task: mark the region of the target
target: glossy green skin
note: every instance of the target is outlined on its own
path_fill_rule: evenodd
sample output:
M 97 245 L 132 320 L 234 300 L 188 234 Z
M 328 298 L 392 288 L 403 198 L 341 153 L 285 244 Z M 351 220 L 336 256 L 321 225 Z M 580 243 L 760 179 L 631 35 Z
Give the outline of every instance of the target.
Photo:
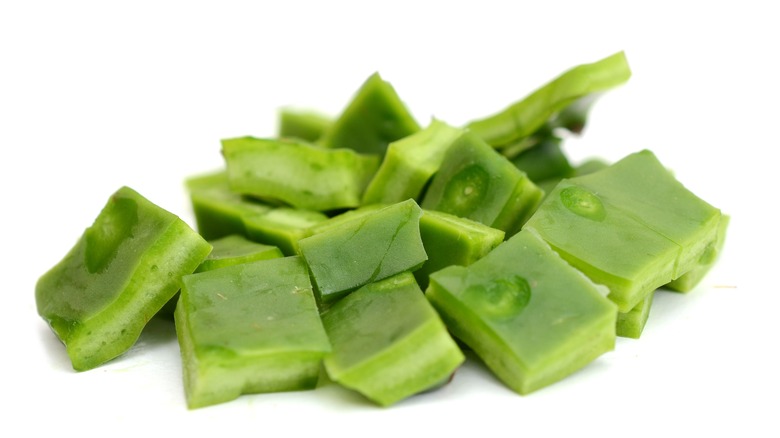
M 320 142 L 324 147 L 334 148 L 350 148 L 362 153 L 369 154 L 384 155 L 388 144 L 419 131 L 420 127 L 403 103 L 390 83 L 383 80 L 378 73 L 374 73 L 363 84 L 347 107 L 328 130 L 324 134 Z
M 297 110 L 289 108 L 282 108 L 279 112 L 279 137 L 297 138 L 303 140 L 313 142 L 317 141 L 323 134 L 333 123 L 330 118 L 315 112 L 309 111 Z
M 424 211 L 420 221 L 420 231 L 422 240 L 428 259 L 414 274 L 421 288 L 426 288 L 428 284 L 428 278 L 430 274 L 451 265 L 467 266 L 484 256 L 497 246 L 504 240 L 505 232 L 471 220 L 440 212 L 432 211 Z
M 525 227 L 541 236 L 566 260 L 587 275 L 595 282 L 609 287 L 611 299 L 618 305 L 621 312 L 628 312 L 650 293 L 678 276 L 699 257 L 714 240 L 720 213 L 680 185 L 648 150 L 631 155 L 603 170 L 580 177 L 562 181 L 545 200 Z
M 717 241 L 706 249 L 699 259 L 697 265 L 690 270 L 671 282 L 664 287 L 677 292 L 688 292 L 694 289 L 706 275 L 714 265 L 723 249 L 725 242 L 727 228 L 730 221 L 730 217 L 726 215 L 722 215 L 718 226 Z
M 355 209 L 346 211 L 342 213 L 332 217 L 325 221 L 319 222 L 308 228 L 308 236 L 314 235 L 323 232 L 340 228 L 346 223 L 373 213 L 389 206 L 386 204 L 370 204 L 368 205 L 364 205 Z
M 242 394 L 312 389 L 316 386 L 323 357 L 330 351 L 330 345 L 320 319 L 305 264 L 299 257 L 285 257 L 242 264 L 190 275 L 184 277 L 181 297 L 175 313 L 176 327 L 182 354 L 184 381 L 188 407 L 192 409 L 233 400 Z
M 426 296 L 438 311 L 451 333 L 472 348 L 501 381 L 519 394 L 527 394 L 557 381 L 586 365 L 600 355 L 614 348 L 617 308 L 604 295 L 605 291 L 569 265 L 532 233 L 523 230 L 468 267 L 452 266 L 432 274 Z
M 636 306 L 626 313 L 620 312 L 618 313 L 616 325 L 616 336 L 639 339 L 648 319 L 654 295 L 654 291 L 645 296 Z
M 557 113 L 585 96 L 612 88 L 625 82 L 630 78 L 631 73 L 623 52 L 620 52 L 593 63 L 580 65 L 569 70 L 520 101 L 513 104 L 504 110 L 492 116 L 469 123 L 466 127 L 491 145 L 497 147 L 513 144 L 533 134 Z
M 244 216 L 243 221 L 248 236 L 252 240 L 278 246 L 286 256 L 299 255 L 298 241 L 308 236 L 310 227 L 328 220 L 327 216 L 320 212 L 280 207 L 261 214 Z
M 222 152 L 226 162 L 231 190 L 236 192 L 265 199 L 279 200 L 297 208 L 320 211 L 357 207 L 366 186 L 379 166 L 379 157 L 371 155 L 361 155 L 350 149 L 328 149 L 301 142 L 288 140 L 260 139 L 249 137 L 222 140 Z
M 275 258 L 280 258 L 284 256 L 278 247 L 259 243 L 251 241 L 240 235 L 231 235 L 208 242 L 214 247 L 209 255 L 198 267 L 195 272 L 203 272 L 244 263 Z
M 415 394 L 435 387 L 447 379 L 464 360 L 464 356 L 450 335 L 435 311 L 427 301 L 412 275 L 407 272 L 364 286 L 337 303 L 322 315 L 323 323 L 333 346 L 333 351 L 323 362 L 330 378 L 344 386 L 354 389 L 382 406 L 388 406 Z
M 419 201 L 426 185 L 441 165 L 447 150 L 457 138 L 463 134 L 463 130 L 434 119 L 427 128 L 390 144 L 378 171 L 367 187 L 363 197 L 363 204 L 383 203 L 388 204 L 400 202 L 410 198 Z
M 233 234 L 248 235 L 242 217 L 267 213 L 272 207 L 246 198 L 232 191 L 229 185 L 226 171 L 219 171 L 214 173 L 193 177 L 187 180 L 186 185 L 190 195 L 196 220 L 198 232 L 207 240 L 213 240 Z
M 181 276 L 192 273 L 211 251 L 211 246 L 185 223 L 174 215 L 155 205 L 130 188 L 122 187 L 112 196 L 91 227 L 86 231 L 64 259 L 39 279 L 36 286 L 36 301 L 38 313 L 48 322 L 54 332 L 65 345 L 74 369 L 82 371 L 94 368 L 122 354 L 134 344 L 144 326 L 178 290 Z
M 504 231 L 509 235 L 514 234 L 534 211 L 541 200 L 543 193 L 529 180 L 525 174 L 483 141 L 471 133 L 466 133 L 457 139 L 447 151 L 440 169 L 434 177 L 422 201 L 422 207 L 428 210 L 435 210 L 467 218 Z
M 389 277 L 401 272 L 418 268 L 427 258 L 420 236 L 419 220 L 423 210 L 412 200 L 408 200 L 344 222 L 342 226 L 329 229 L 299 241 L 300 250 L 308 265 L 321 303 L 331 303 L 363 285 Z

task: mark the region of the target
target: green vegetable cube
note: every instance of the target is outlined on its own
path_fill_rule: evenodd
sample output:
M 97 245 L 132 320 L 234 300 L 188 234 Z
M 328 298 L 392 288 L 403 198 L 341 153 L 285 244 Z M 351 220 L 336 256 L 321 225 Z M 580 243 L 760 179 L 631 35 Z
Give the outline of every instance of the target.
M 401 272 L 418 268 L 427 258 L 420 236 L 419 221 L 422 211 L 415 201 L 411 199 L 358 217 L 299 241 L 300 250 L 308 265 L 322 303 L 331 303 L 363 285 L 386 278 Z
M 202 272 L 234 265 L 256 261 L 284 257 L 279 248 L 251 241 L 240 235 L 231 235 L 208 242 L 214 247 L 208 256 L 198 267 L 195 272 Z
M 434 119 L 426 129 L 403 138 L 390 144 L 378 171 L 367 187 L 363 197 L 363 204 L 381 203 L 390 204 L 399 202 L 409 199 L 419 200 L 427 183 L 439 168 L 447 150 L 464 131 L 450 126 L 443 122 Z
M 698 260 L 696 266 L 665 286 L 669 289 L 678 292 L 688 292 L 695 288 L 712 267 L 723 249 L 725 242 L 726 233 L 730 219 L 730 216 L 722 215 L 719 223 L 716 242 L 707 247 Z
M 329 218 L 322 213 L 314 211 L 279 207 L 264 213 L 252 215 L 244 215 L 243 220 L 247 234 L 252 240 L 278 246 L 286 256 L 299 255 L 298 241 L 309 235 L 308 228 L 325 221 Z
M 616 328 L 616 336 L 639 339 L 649 316 L 650 311 L 654 295 L 654 291 L 646 295 L 637 305 L 628 312 L 619 312 L 617 317 Z
M 248 199 L 232 191 L 229 186 L 227 174 L 224 170 L 219 172 L 193 177 L 187 180 L 186 185 L 190 195 L 199 233 L 207 240 L 213 240 L 233 234 L 247 235 L 247 233 L 243 220 L 243 216 L 263 214 L 270 211 L 272 207 Z
M 279 200 L 297 208 L 320 211 L 354 207 L 358 206 L 364 190 L 379 165 L 379 157 L 371 155 L 361 155 L 350 149 L 326 149 L 302 142 L 287 140 L 260 139 L 249 137 L 222 140 L 222 151 L 226 162 L 231 189 L 239 193 L 266 199 Z
M 447 151 L 440 169 L 433 178 L 421 204 L 424 209 L 440 211 L 467 218 L 504 231 L 509 235 L 514 234 L 534 211 L 544 195 L 527 177 L 523 172 L 472 133 L 466 133 L 457 139 Z
M 535 235 L 526 231 L 521 231 L 488 254 L 468 267 L 452 266 L 432 274 L 426 295 L 439 313 L 452 334 L 466 343 L 505 384 L 520 394 L 526 394 L 555 382 L 584 366 L 603 353 L 614 348 L 617 308 L 604 296 L 605 292 L 568 264 Z
M 428 276 L 432 273 L 451 265 L 467 266 L 486 255 L 504 240 L 505 232 L 471 220 L 440 212 L 425 210 L 420 220 L 420 231 L 422 240 L 428 259 L 414 274 L 421 287 L 425 288 L 428 284 Z
M 152 203 L 130 188 L 123 187 L 113 194 L 91 227 L 87 229 L 65 258 L 40 278 L 36 286 L 36 300 L 38 313 L 48 322 L 54 332 L 65 345 L 74 369 L 81 371 L 94 368 L 122 354 L 132 346 L 146 324 L 178 290 L 181 276 L 192 273 L 211 251 L 211 246 L 185 223 L 177 217 Z
M 688 271 L 715 239 L 720 212 L 699 199 L 677 182 L 648 150 L 629 156 L 609 167 L 594 173 L 562 181 L 546 199 L 525 226 L 543 238 L 567 261 L 587 275 L 595 282 L 609 287 L 611 299 L 618 305 L 621 312 L 628 312 L 652 291 Z
M 243 394 L 312 389 L 316 386 L 323 357 L 330 351 L 330 345 L 321 322 L 305 264 L 299 257 L 286 257 L 242 264 L 184 276 L 180 301 L 175 313 L 176 326 L 182 356 L 185 390 L 189 409 L 230 401 Z
M 436 386 L 447 379 L 464 360 L 464 356 L 425 297 L 410 273 L 402 273 L 379 282 L 368 284 L 337 303 L 322 315 L 323 322 L 334 349 L 324 362 L 329 377 L 344 386 L 354 389 L 380 405 L 387 406 L 420 392 Z
M 390 83 L 383 80 L 376 72 L 366 80 L 343 112 L 323 135 L 320 143 L 326 147 L 333 148 L 349 148 L 359 152 L 369 154 L 384 155 L 389 143 L 410 135 L 420 130 L 419 126 L 403 103 Z
M 287 108 L 282 108 L 279 112 L 279 137 L 285 137 L 296 138 L 307 141 L 313 142 L 319 139 L 326 130 L 331 126 L 332 122 L 329 118 L 318 113 L 310 111 L 304 111 Z

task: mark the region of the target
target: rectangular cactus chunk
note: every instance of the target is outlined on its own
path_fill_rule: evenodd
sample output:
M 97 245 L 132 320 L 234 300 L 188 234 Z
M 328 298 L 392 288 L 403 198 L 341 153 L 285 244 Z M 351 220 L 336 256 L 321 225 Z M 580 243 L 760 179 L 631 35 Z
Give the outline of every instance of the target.
M 54 332 L 65 345 L 74 369 L 81 371 L 94 368 L 122 354 L 134 344 L 146 323 L 176 294 L 182 276 L 193 272 L 211 251 L 211 246 L 179 218 L 154 204 L 130 188 L 123 187 L 113 194 L 91 227 L 87 229 L 65 258 L 40 278 L 36 286 L 36 300 L 38 313 L 48 322 Z
M 426 295 L 441 316 L 451 333 L 471 347 L 500 380 L 516 392 L 526 394 L 555 382 L 581 368 L 603 353 L 614 348 L 617 307 L 604 296 L 606 292 L 564 261 L 545 243 L 531 232 L 521 231 L 488 254 L 468 267 L 452 266 L 432 274 Z
M 322 303 L 331 303 L 363 285 L 386 278 L 404 271 L 412 270 L 420 266 L 427 258 L 420 236 L 419 221 L 422 211 L 415 201 L 410 199 L 358 217 L 299 241 L 300 250 L 308 265 Z
M 464 360 L 464 356 L 429 303 L 410 273 L 402 273 L 379 282 L 372 283 L 361 288 L 337 303 L 323 314 L 323 323 L 334 348 L 324 363 L 330 378 L 344 386 L 354 389 L 380 405 L 387 406 L 444 382 Z
M 319 147 L 300 141 L 280 139 L 261 139 L 249 137 L 222 140 L 222 151 L 226 162 L 230 187 L 235 192 L 260 198 L 281 201 L 297 208 L 322 211 L 359 206 L 364 189 L 378 167 L 380 159 L 376 156 L 359 154 L 351 149 L 330 149 Z
M 322 360 L 331 348 L 320 319 L 305 264 L 299 257 L 286 257 L 241 264 L 185 276 L 180 300 L 175 312 L 176 327 L 182 355 L 185 391 L 189 408 L 196 408 L 229 401 L 243 394 L 313 389 L 317 383 Z

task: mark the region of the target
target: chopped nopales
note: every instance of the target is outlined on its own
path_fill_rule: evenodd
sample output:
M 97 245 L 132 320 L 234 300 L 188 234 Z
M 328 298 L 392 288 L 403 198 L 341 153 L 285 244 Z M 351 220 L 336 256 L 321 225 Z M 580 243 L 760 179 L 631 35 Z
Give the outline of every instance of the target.
M 176 327 L 182 356 L 185 391 L 189 408 L 196 408 L 229 401 L 243 394 L 312 389 L 316 386 L 323 357 L 330 351 L 330 345 L 321 322 L 306 267 L 300 257 L 286 257 L 241 264 L 185 276 L 180 300 L 175 313 Z
M 279 112 L 279 137 L 297 138 L 303 140 L 313 142 L 317 141 L 322 135 L 332 124 L 332 120 L 324 115 L 311 111 L 297 110 L 290 108 L 282 108 Z
M 495 148 L 515 143 L 533 134 L 557 113 L 573 104 L 586 96 L 612 88 L 627 81 L 631 74 L 624 53 L 620 52 L 593 63 L 579 65 L 565 72 L 520 101 L 513 104 L 504 110 L 492 116 L 469 123 L 466 127 Z
M 299 248 L 309 267 L 321 303 L 331 303 L 363 285 L 380 280 L 407 270 L 413 270 L 420 266 L 427 258 L 420 236 L 419 221 L 422 212 L 419 206 L 412 200 L 407 200 L 344 222 L 341 226 L 330 228 L 299 241 Z
M 299 255 L 298 241 L 309 235 L 309 228 L 329 219 L 325 214 L 316 211 L 278 207 L 267 212 L 251 215 L 246 215 L 242 218 L 248 236 L 252 240 L 278 246 L 286 256 Z
M 261 139 L 249 137 L 222 140 L 222 150 L 226 163 L 230 188 L 238 193 L 266 199 L 278 200 L 298 208 L 321 211 L 355 207 L 359 205 L 363 191 L 379 165 L 379 157 L 374 155 L 361 155 L 350 149 L 329 149 L 316 146 L 300 141 L 281 139 Z
M 251 241 L 240 235 L 231 235 L 215 240 L 209 241 L 213 248 L 211 252 L 208 256 L 198 267 L 195 272 L 201 272 L 249 262 L 283 257 L 281 250 L 275 246 L 267 245 Z
M 458 138 L 453 145 L 449 147 L 439 170 L 434 177 L 424 197 L 421 206 L 426 209 L 440 211 L 467 218 L 504 231 L 510 236 L 519 230 L 522 225 L 538 206 L 543 194 L 526 175 L 500 154 L 473 134 L 468 132 Z
M 65 345 L 74 369 L 81 371 L 94 368 L 122 354 L 134 344 L 146 324 L 178 290 L 180 276 L 192 273 L 211 251 L 211 246 L 179 218 L 159 207 L 128 187 L 123 187 L 113 194 L 91 227 L 87 229 L 65 258 L 40 278 L 36 286 L 36 300 L 38 312 L 49 324 L 54 332 Z
M 428 276 L 432 273 L 451 265 L 467 266 L 479 259 L 487 254 L 504 240 L 505 233 L 501 230 L 489 227 L 478 222 L 437 211 L 424 210 L 420 222 L 420 231 L 422 240 L 428 259 L 414 274 L 421 287 L 425 288 L 428 284 Z
M 410 198 L 420 201 L 424 189 L 433 175 L 438 171 L 447 150 L 464 131 L 453 127 L 441 121 L 434 119 L 426 129 L 403 138 L 390 144 L 384 157 L 379 169 L 369 184 L 363 196 L 363 204 L 381 203 L 388 204 L 400 202 Z
M 437 310 L 452 334 L 466 343 L 507 386 L 521 394 L 526 394 L 555 382 L 581 368 L 603 353 L 614 348 L 617 308 L 602 293 L 601 288 L 568 264 L 543 241 L 530 232 L 521 231 L 468 267 L 452 266 L 432 274 L 425 294 Z
M 712 267 L 723 249 L 725 243 L 726 233 L 730 219 L 728 215 L 722 215 L 718 227 L 717 238 L 716 242 L 706 248 L 698 260 L 695 266 L 665 286 L 668 289 L 679 292 L 688 292 L 694 289 Z
M 641 335 L 648 319 L 654 295 L 654 292 L 650 292 L 636 305 L 628 312 L 619 312 L 617 317 L 616 328 L 616 336 L 638 339 Z
M 330 378 L 343 385 L 359 392 L 380 405 L 386 406 L 433 387 L 448 379 L 454 371 L 464 360 L 463 354 L 448 333 L 438 315 L 427 301 L 412 275 L 407 272 L 365 286 L 352 293 L 323 313 L 323 323 L 333 346 L 333 352 L 324 360 L 325 367 Z
M 609 287 L 611 299 L 618 305 L 621 312 L 628 312 L 652 291 L 688 271 L 715 240 L 720 212 L 687 190 L 662 166 L 651 152 L 643 151 L 631 155 L 604 169 L 587 175 L 562 181 L 545 200 L 525 226 L 545 240 L 564 258 L 596 282 Z
M 199 233 L 207 240 L 212 240 L 234 234 L 246 235 L 246 230 L 242 218 L 247 215 L 255 215 L 269 212 L 272 207 L 246 198 L 232 191 L 229 186 L 227 174 L 224 170 L 209 174 L 201 175 L 187 179 L 186 184 L 191 200 Z
M 374 73 L 364 82 L 352 100 L 342 113 L 324 133 L 319 143 L 328 148 L 346 148 L 353 149 L 361 153 L 383 156 L 389 143 L 410 135 L 421 129 L 401 100 L 392 85 L 381 78 L 378 73 Z

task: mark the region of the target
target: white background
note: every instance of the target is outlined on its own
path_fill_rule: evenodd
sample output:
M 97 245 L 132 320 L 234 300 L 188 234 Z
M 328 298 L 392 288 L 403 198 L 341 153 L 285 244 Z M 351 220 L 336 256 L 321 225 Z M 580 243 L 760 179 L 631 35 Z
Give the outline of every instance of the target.
M 778 43 L 777 18 L 763 2 L 535 2 L 233 2 L 167 2 L 1 1 L 0 6 L 0 168 L 2 198 L 2 317 L 0 321 L 0 436 L 15 429 L 69 436 L 138 436 L 211 432 L 226 436 L 290 436 L 302 431 L 327 436 L 469 433 L 536 436 L 589 433 L 605 436 L 676 436 L 717 432 L 745 436 L 777 436 L 778 358 L 777 205 Z M 733 217 L 724 255 L 709 276 L 690 294 L 659 293 L 642 339 L 619 339 L 615 349 L 573 376 L 527 397 L 511 393 L 474 360 L 463 367 L 449 386 L 382 410 L 335 385 L 308 392 L 246 396 L 230 403 L 194 411 L 185 409 L 178 348 L 172 326 L 154 321 L 129 354 L 84 374 L 72 371 L 62 346 L 35 312 L 34 282 L 66 253 L 116 189 L 126 184 L 193 224 L 192 215 L 181 181 L 187 176 L 220 167 L 219 139 L 239 135 L 272 136 L 279 106 L 311 107 L 336 115 L 364 79 L 376 70 L 389 80 L 423 125 L 432 115 L 457 125 L 503 108 L 570 67 L 625 50 L 634 74 L 628 84 L 604 96 L 596 105 L 584 137 L 566 144 L 575 161 L 592 155 L 612 160 L 649 147 L 692 191 Z

